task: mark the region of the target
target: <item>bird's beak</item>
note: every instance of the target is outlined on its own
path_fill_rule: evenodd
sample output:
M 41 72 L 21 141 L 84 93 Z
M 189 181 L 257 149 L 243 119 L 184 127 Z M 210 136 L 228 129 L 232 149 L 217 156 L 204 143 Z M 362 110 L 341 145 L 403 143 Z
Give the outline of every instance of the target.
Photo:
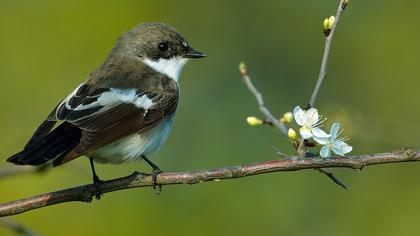
M 190 49 L 184 56 L 184 57 L 189 58 L 195 59 L 200 58 L 206 57 L 207 56 L 203 53 L 195 50 L 191 48 Z

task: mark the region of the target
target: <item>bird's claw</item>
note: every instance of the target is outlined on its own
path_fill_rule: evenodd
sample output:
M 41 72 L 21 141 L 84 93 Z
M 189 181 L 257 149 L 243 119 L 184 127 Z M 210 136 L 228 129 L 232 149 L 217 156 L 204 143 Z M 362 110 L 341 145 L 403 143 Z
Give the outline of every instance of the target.
M 103 192 L 101 190 L 101 185 L 106 181 L 104 181 L 100 179 L 98 178 L 100 177 L 95 176 L 93 180 L 94 180 L 94 184 L 93 182 L 94 187 L 94 191 L 92 193 L 92 198 L 93 196 L 98 200 L 100 200 L 103 195 Z
M 157 194 L 159 195 L 162 189 L 162 185 L 161 184 L 157 184 L 157 178 L 159 174 L 163 173 L 164 172 L 160 169 L 158 168 L 154 168 L 156 169 L 153 169 L 152 174 L 152 185 L 153 189 L 157 190 Z

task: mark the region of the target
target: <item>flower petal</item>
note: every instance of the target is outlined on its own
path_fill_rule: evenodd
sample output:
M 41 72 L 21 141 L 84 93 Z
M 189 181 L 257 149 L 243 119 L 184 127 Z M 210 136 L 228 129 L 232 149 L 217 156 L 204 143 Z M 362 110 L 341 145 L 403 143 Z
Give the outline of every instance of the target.
M 352 151 L 353 148 L 349 145 L 346 143 L 342 141 L 334 141 L 332 147 L 333 152 L 337 154 L 338 155 L 344 156 L 346 154 Z
M 331 136 L 331 141 L 334 141 L 337 137 L 339 133 L 340 125 L 340 123 L 334 123 L 331 128 L 330 134 Z
M 312 126 L 317 123 L 318 123 L 319 119 L 319 115 L 317 109 L 313 108 L 309 108 L 311 109 L 307 110 L 305 115 L 306 121 L 305 123 L 310 126 Z
M 326 158 L 331 156 L 331 152 L 329 147 L 327 146 L 323 146 L 320 151 L 320 153 L 321 157 Z
M 326 132 L 321 129 L 317 127 L 316 127 L 312 129 L 312 132 L 314 136 L 321 138 L 326 138 L 330 137 L 330 135 L 326 133 Z
M 329 137 L 319 137 L 313 136 L 313 138 L 317 143 L 321 145 L 325 145 L 329 143 L 330 143 Z
M 305 111 L 304 111 L 299 107 L 301 106 L 296 106 L 293 111 L 293 117 L 294 117 L 297 124 L 301 126 L 304 126 L 305 120 Z
M 316 142 L 322 145 L 324 145 L 328 143 L 330 143 L 330 135 L 326 133 L 326 132 L 319 128 L 313 128 L 312 130 L 313 138 Z
M 307 127 L 303 127 L 299 129 L 301 137 L 304 139 L 309 139 L 313 137 L 313 135 L 310 129 L 306 128 Z

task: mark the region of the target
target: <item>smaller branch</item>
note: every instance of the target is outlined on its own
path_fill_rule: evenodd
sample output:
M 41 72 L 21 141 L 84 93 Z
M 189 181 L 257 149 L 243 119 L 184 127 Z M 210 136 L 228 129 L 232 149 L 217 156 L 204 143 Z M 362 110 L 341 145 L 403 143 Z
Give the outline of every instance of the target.
M 341 0 L 336 14 L 335 19 L 330 32 L 328 36 L 325 39 L 325 45 L 322 60 L 319 74 L 318 79 L 310 100 L 309 104 L 310 108 L 315 106 L 316 99 L 319 93 L 321 87 L 326 77 L 327 72 L 327 68 L 330 51 L 334 34 L 338 23 L 341 17 L 345 10 L 347 3 L 348 0 Z
M 297 151 L 297 154 L 302 157 L 305 157 L 306 153 L 306 148 L 304 144 L 305 142 L 306 141 L 302 138 L 300 141 L 296 151 Z
M 348 0 L 340 0 L 340 4 L 339 4 L 331 30 L 325 38 L 325 43 L 323 55 L 319 74 L 317 82 L 309 102 L 309 107 L 314 107 L 315 105 L 316 99 L 319 93 L 321 87 L 326 77 L 328 61 L 333 38 L 338 23 L 341 17 L 344 12 L 347 5 Z M 319 168 L 321 169 L 316 169 L 328 177 L 335 183 L 346 189 L 348 189 L 346 185 L 341 182 L 338 178 L 334 176 L 332 172 Z M 301 151 L 302 143 L 299 147 L 298 151 Z
M 243 64 L 241 64 L 240 69 L 241 74 L 244 82 L 249 90 L 255 97 L 257 101 L 260 111 L 265 115 L 268 124 L 268 122 L 273 125 L 282 133 L 287 136 L 287 129 L 285 125 L 277 119 L 275 117 L 269 110 L 265 105 L 264 102 L 262 95 L 253 84 L 248 74 L 248 72 L 246 68 Z
M 333 182 L 342 187 L 346 190 L 349 190 L 349 187 L 347 186 L 341 181 L 336 177 L 335 177 L 333 173 L 325 169 L 321 168 L 317 168 L 318 171 L 324 174 L 332 180 Z
M 17 175 L 23 174 L 36 172 L 40 170 L 40 168 L 29 166 L 7 165 L 9 166 L 0 167 L 0 179 L 1 179 Z
M 6 218 L 0 218 L 0 225 L 18 234 L 26 236 L 35 236 L 38 235 L 31 230 L 23 225 Z

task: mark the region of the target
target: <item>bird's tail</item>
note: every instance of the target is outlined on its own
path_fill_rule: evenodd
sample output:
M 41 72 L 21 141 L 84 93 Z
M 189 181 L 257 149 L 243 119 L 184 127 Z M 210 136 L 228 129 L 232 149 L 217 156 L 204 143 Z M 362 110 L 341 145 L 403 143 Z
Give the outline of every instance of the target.
M 34 143 L 32 141 L 31 145 L 27 145 L 24 150 L 14 155 L 7 159 L 7 161 L 18 165 L 31 165 L 38 166 L 46 163 L 66 154 L 74 148 L 79 142 L 81 135 L 81 130 L 75 126 L 67 122 L 65 122 L 47 134 L 43 138 Z

